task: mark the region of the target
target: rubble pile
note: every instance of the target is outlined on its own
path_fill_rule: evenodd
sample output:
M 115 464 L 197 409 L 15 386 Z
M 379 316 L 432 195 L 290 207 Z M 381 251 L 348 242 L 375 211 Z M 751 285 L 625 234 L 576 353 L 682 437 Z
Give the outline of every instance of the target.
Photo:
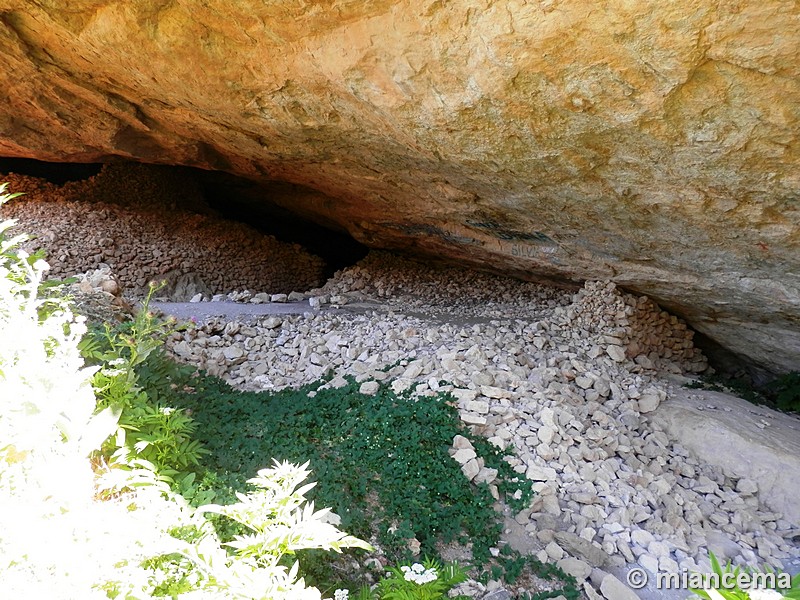
M 537 493 L 530 508 L 507 518 L 508 544 L 522 538 L 541 560 L 557 562 L 584 582 L 589 595 L 616 588 L 602 574 L 633 564 L 653 573 L 706 569 L 709 550 L 738 564 L 779 564 L 797 553 L 792 541 L 798 527 L 765 507 L 753 482 L 698 460 L 650 419 L 685 374 L 704 370 L 707 361 L 692 343 L 691 333 L 680 320 L 661 311 L 651 300 L 623 294 L 608 282 L 590 282 L 577 293 L 538 286 L 455 269 L 433 269 L 408 262 L 391 275 L 399 260 L 377 252 L 355 267 L 340 272 L 323 288 L 308 292 L 313 298 L 333 294 L 355 302 L 340 308 L 308 308 L 301 314 L 232 319 L 216 317 L 200 322 L 196 328 L 174 334 L 167 344 L 177 358 L 200 366 L 243 389 L 276 389 L 308 383 L 328 374 L 336 386 L 346 374 L 362 382 L 362 393 L 374 393 L 378 382 L 388 382 L 397 392 L 410 389 L 419 397 L 448 391 L 457 400 L 462 421 L 499 447 L 513 450 L 512 467 L 533 481 Z M 452 454 L 470 480 L 491 483 L 496 474 L 482 466 L 464 440 L 455 439 Z
M 33 178 L 14 174 L 0 175 L 0 181 L 9 182 L 8 191 L 25 193 L 0 208 L 0 216 L 18 220 L 16 230 L 35 237 L 25 247 L 30 251 L 41 248 L 46 251 L 52 277 L 63 278 L 105 265 L 110 267 L 131 298 L 146 296 L 150 281 L 166 281 L 166 296 L 175 301 L 187 301 L 198 293 L 212 294 L 244 288 L 275 293 L 309 289 L 320 284 L 324 265 L 321 259 L 308 253 L 300 245 L 284 243 L 242 224 L 218 218 L 205 206 L 198 190 L 187 181 L 172 182 L 174 176 L 147 165 L 107 166 L 91 179 L 58 186 Z

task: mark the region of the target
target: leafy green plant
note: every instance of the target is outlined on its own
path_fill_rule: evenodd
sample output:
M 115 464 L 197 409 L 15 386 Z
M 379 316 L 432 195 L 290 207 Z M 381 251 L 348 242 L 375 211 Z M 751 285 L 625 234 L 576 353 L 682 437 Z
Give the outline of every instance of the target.
M 287 568 L 283 560 L 302 549 L 319 549 L 340 552 L 345 548 L 373 549 L 366 542 L 344 533 L 329 522 L 329 508 L 315 511 L 313 503 L 306 503 L 305 495 L 316 483 L 301 485 L 309 476 L 308 463 L 301 466 L 275 461 L 273 468 L 259 470 L 257 476 L 247 481 L 257 489 L 247 494 L 237 493 L 238 502 L 228 506 L 208 505 L 198 508 L 198 514 L 215 513 L 233 520 L 245 527 L 248 532 L 227 543 L 236 553 L 232 556 L 221 550 L 214 536 L 210 536 L 211 544 L 205 544 L 203 540 L 188 547 L 184 554 L 203 569 L 207 575 L 207 587 L 222 590 L 236 598 L 255 600 L 301 596 L 306 587 L 303 579 L 298 577 L 298 562 Z
M 743 567 L 733 567 L 730 561 L 723 568 L 715 555 L 710 551 L 709 555 L 713 576 L 709 577 L 703 574 L 696 574 L 707 584 L 702 588 L 689 588 L 697 596 L 706 600 L 800 600 L 800 574 L 790 580 L 790 588 L 778 590 L 768 589 L 742 589 L 739 584 L 743 581 L 752 582 L 757 574 L 764 575 L 764 571 Z M 766 573 L 777 576 L 778 574 L 768 567 Z
M 114 572 L 128 578 L 138 567 L 145 547 L 156 554 L 164 548 L 160 525 L 169 512 L 147 514 L 148 528 L 142 528 L 132 494 L 125 500 L 114 494 L 108 502 L 96 501 L 105 491 L 103 485 L 124 475 L 111 469 L 101 477 L 94 473 L 89 456 L 116 427 L 118 414 L 110 407 L 97 411 L 96 400 L 90 383 L 95 369 L 86 368 L 77 346 L 86 329 L 83 319 L 73 313 L 69 302 L 59 296 L 57 287 L 43 285 L 47 263 L 17 248 L 26 236 L 9 237 L 8 232 L 14 221 L 0 222 L 0 344 L 0 490 L 0 570 L 3 574 L 3 594 L 12 597 L 55 597 L 98 598 L 97 587 L 106 573 Z M 137 485 L 150 479 L 152 493 L 137 492 L 135 504 L 163 503 L 159 483 L 144 472 L 136 474 Z
M 174 481 L 173 489 L 185 499 L 190 505 L 195 507 L 211 503 L 217 497 L 217 493 L 212 489 L 201 479 L 198 483 L 196 472 L 191 472 L 181 477 L 175 478 Z
M 365 587 L 356 598 L 360 600 L 439 600 L 447 597 L 449 591 L 454 587 L 467 579 L 466 572 L 455 562 L 444 565 L 432 559 L 425 559 L 423 563 L 416 563 L 389 568 L 386 577 L 379 582 L 374 590 Z M 463 595 L 454 598 L 465 598 Z
M 796 412 L 800 412 L 800 372 L 794 371 L 780 377 L 769 385 L 769 390 L 774 397 L 777 407 L 782 410 Z
M 329 509 L 315 510 L 313 503 L 307 503 L 305 495 L 315 484 L 300 485 L 309 477 L 308 464 L 300 466 L 276 461 L 271 468 L 259 470 L 257 476 L 247 481 L 254 489 L 246 493 L 237 493 L 237 502 L 229 505 L 203 505 L 196 510 L 191 521 L 184 521 L 168 530 L 172 543 L 168 551 L 155 554 L 141 563 L 144 579 L 139 585 L 150 597 L 191 595 L 200 598 L 255 600 L 292 600 L 297 599 L 320 600 L 320 591 L 306 585 L 299 573 L 297 560 L 291 561 L 299 550 L 312 549 L 339 552 L 346 548 L 372 549 L 369 544 L 345 533 L 329 522 Z M 237 522 L 247 532 L 236 536 L 231 541 L 222 545 L 208 519 L 209 514 Z M 137 597 L 136 581 L 112 578 L 101 586 L 111 597 Z M 181 500 L 179 496 L 167 494 L 163 502 Z
M 132 321 L 114 326 L 108 323 L 95 328 L 81 341 L 80 348 L 83 356 L 100 367 L 92 381 L 101 407 L 110 407 L 120 413 L 118 434 L 105 445 L 106 454 L 112 453 L 118 448 L 126 447 L 136 459 L 149 461 L 162 476 L 174 479 L 185 476 L 190 469 L 197 466 L 204 451 L 200 443 L 193 438 L 197 426 L 185 411 L 166 405 L 174 396 L 176 388 L 188 380 L 191 369 L 179 367 L 165 355 L 162 348 L 164 340 L 177 326 L 174 320 L 161 321 L 148 309 L 149 301 L 157 287 L 151 286 L 150 293 Z

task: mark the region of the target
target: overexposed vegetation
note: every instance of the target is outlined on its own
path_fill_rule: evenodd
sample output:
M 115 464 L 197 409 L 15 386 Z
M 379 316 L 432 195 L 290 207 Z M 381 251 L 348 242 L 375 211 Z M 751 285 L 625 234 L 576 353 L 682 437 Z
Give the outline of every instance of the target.
M 1 586 L 9 597 L 91 598 L 107 596 L 93 586 L 109 578 L 140 580 L 135 586 L 144 589 L 147 577 L 137 566 L 145 556 L 169 550 L 172 544 L 165 530 L 179 520 L 182 510 L 178 503 L 164 501 L 158 487 L 152 485 L 101 503 L 96 499 L 103 485 L 92 468 L 89 456 L 117 426 L 112 408 L 95 415 L 96 402 L 91 383 L 93 371 L 84 367 L 77 345 L 86 327 L 63 300 L 40 298 L 39 290 L 47 265 L 44 261 L 13 250 L 22 238 L 5 238 L 11 222 L 3 222 L 0 228 L 0 390 L 3 405 L 0 414 L 0 493 L 3 509 L 0 513 L 0 566 L 3 573 Z
M 259 489 L 239 496 L 239 502 L 229 507 L 208 506 L 195 511 L 159 479 L 154 470 L 122 449 L 109 459 L 96 452 L 104 441 L 117 431 L 119 408 L 110 405 L 100 410 L 92 383 L 97 368 L 87 368 L 77 346 L 87 330 L 82 318 L 73 313 L 69 303 L 42 284 L 48 265 L 42 258 L 16 250 L 23 237 L 9 237 L 10 220 L 0 224 L 0 431 L 0 596 L 24 598 L 144 598 L 175 593 L 190 597 L 237 598 L 321 598 L 318 590 L 306 587 L 291 560 L 283 558 L 300 548 L 338 549 L 349 546 L 367 546 L 325 522 L 325 513 L 305 504 L 303 482 L 309 474 L 305 468 L 283 463 L 261 471 L 251 483 Z M 204 515 L 211 510 L 235 519 L 253 532 L 233 542 L 234 553 L 225 551 Z M 0 204 L 10 197 L 0 185 Z

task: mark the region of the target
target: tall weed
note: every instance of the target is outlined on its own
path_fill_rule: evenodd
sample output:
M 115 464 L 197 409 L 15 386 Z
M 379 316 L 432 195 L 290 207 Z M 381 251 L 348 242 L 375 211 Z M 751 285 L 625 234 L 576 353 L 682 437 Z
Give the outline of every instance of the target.
M 165 356 L 163 348 L 164 339 L 177 328 L 174 320 L 160 320 L 149 309 L 149 301 L 157 287 L 152 285 L 150 292 L 132 321 L 115 325 L 107 323 L 94 326 L 80 344 L 81 353 L 89 362 L 100 366 L 92 381 L 101 408 L 109 407 L 120 413 L 118 433 L 104 445 L 104 450 L 109 454 L 126 447 L 133 458 L 149 462 L 161 476 L 173 480 L 184 479 L 192 469 L 198 466 L 205 451 L 197 440 L 193 439 L 197 426 L 187 413 L 170 405 L 175 396 L 175 389 L 187 382 L 194 369 L 180 366 Z

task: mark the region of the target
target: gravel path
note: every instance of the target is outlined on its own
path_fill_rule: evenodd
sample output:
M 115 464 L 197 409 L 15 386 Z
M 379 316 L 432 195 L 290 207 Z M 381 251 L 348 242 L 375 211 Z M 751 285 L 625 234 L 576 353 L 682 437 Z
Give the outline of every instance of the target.
M 254 304 L 228 301 L 212 302 L 171 302 L 151 301 L 150 307 L 180 320 L 201 320 L 216 317 L 232 320 L 238 319 L 244 321 L 271 315 L 300 315 L 315 310 L 310 307 L 308 300 L 298 302 Z M 323 310 L 334 310 L 328 306 Z

